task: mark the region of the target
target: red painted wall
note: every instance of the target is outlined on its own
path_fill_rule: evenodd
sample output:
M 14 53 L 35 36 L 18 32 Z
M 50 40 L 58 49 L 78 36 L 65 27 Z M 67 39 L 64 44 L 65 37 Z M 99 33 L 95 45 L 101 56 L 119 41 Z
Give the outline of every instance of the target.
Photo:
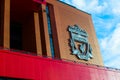
M 14 52 L 7 50 L 0 50 L 0 77 L 4 77 L 21 78 L 31 80 L 120 80 L 120 72 L 106 69 L 106 68 L 97 67 L 97 66 L 88 65 L 80 63 L 69 62 L 58 60 L 54 60 L 47 58 L 43 58 L 41 57 L 28 55 L 19 53 L 20 52 Z
M 42 2 L 42 4 L 46 4 L 46 0 L 32 0 L 34 1 L 41 4 Z

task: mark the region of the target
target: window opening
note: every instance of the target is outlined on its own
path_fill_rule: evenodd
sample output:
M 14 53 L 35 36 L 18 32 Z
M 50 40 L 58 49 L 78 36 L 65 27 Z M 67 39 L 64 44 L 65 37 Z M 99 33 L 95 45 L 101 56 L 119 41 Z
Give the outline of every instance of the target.
M 52 34 L 52 30 L 51 27 L 52 29 L 51 24 L 50 15 L 49 11 L 49 7 L 47 6 L 46 7 L 47 20 L 48 26 L 49 37 L 50 43 L 51 53 L 52 57 L 55 57 L 54 47 Z
M 36 53 L 36 43 L 34 23 L 34 14 L 33 5 L 33 1 L 31 0 L 9 0 L 11 1 L 10 8 L 10 48 L 14 49 L 23 50 Z

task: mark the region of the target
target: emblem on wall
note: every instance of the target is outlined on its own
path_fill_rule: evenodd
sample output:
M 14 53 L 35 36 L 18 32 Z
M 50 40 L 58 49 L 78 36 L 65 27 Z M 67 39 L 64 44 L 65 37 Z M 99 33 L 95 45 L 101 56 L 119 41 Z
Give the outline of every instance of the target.
M 74 55 L 75 55 L 80 59 L 86 60 L 86 61 L 90 60 L 93 56 L 92 53 L 92 49 L 88 41 L 88 35 L 86 31 L 82 29 L 77 25 L 73 25 L 75 26 L 68 26 L 68 30 L 70 33 L 70 38 L 71 36 L 70 40 L 70 44 L 73 56 Z

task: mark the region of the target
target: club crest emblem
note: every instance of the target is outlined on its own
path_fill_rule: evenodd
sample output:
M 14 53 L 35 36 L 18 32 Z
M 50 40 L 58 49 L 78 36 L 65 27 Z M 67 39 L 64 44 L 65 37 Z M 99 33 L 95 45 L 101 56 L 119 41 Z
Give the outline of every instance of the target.
M 70 33 L 70 37 L 71 37 L 70 39 L 70 43 L 72 54 L 75 55 L 80 59 L 86 60 L 87 61 L 91 59 L 92 57 L 93 59 L 92 50 L 92 49 L 89 43 L 88 39 L 88 35 L 86 31 L 82 29 L 77 25 L 73 25 L 75 26 L 68 26 L 68 30 Z

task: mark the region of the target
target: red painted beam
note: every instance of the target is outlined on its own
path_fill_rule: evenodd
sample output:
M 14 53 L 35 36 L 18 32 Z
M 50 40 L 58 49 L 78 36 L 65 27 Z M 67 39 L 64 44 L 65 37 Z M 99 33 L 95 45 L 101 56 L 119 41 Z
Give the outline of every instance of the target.
M 0 77 L 5 77 L 18 78 L 34 80 L 119 80 L 120 78 L 120 72 L 116 71 L 112 71 L 104 68 L 102 68 L 95 66 L 82 64 L 82 63 L 80 64 L 72 62 L 68 62 L 60 60 L 54 60 L 49 58 L 45 58 L 36 56 L 34 56 L 23 54 L 20 52 L 14 52 L 7 50 L 0 50 Z

